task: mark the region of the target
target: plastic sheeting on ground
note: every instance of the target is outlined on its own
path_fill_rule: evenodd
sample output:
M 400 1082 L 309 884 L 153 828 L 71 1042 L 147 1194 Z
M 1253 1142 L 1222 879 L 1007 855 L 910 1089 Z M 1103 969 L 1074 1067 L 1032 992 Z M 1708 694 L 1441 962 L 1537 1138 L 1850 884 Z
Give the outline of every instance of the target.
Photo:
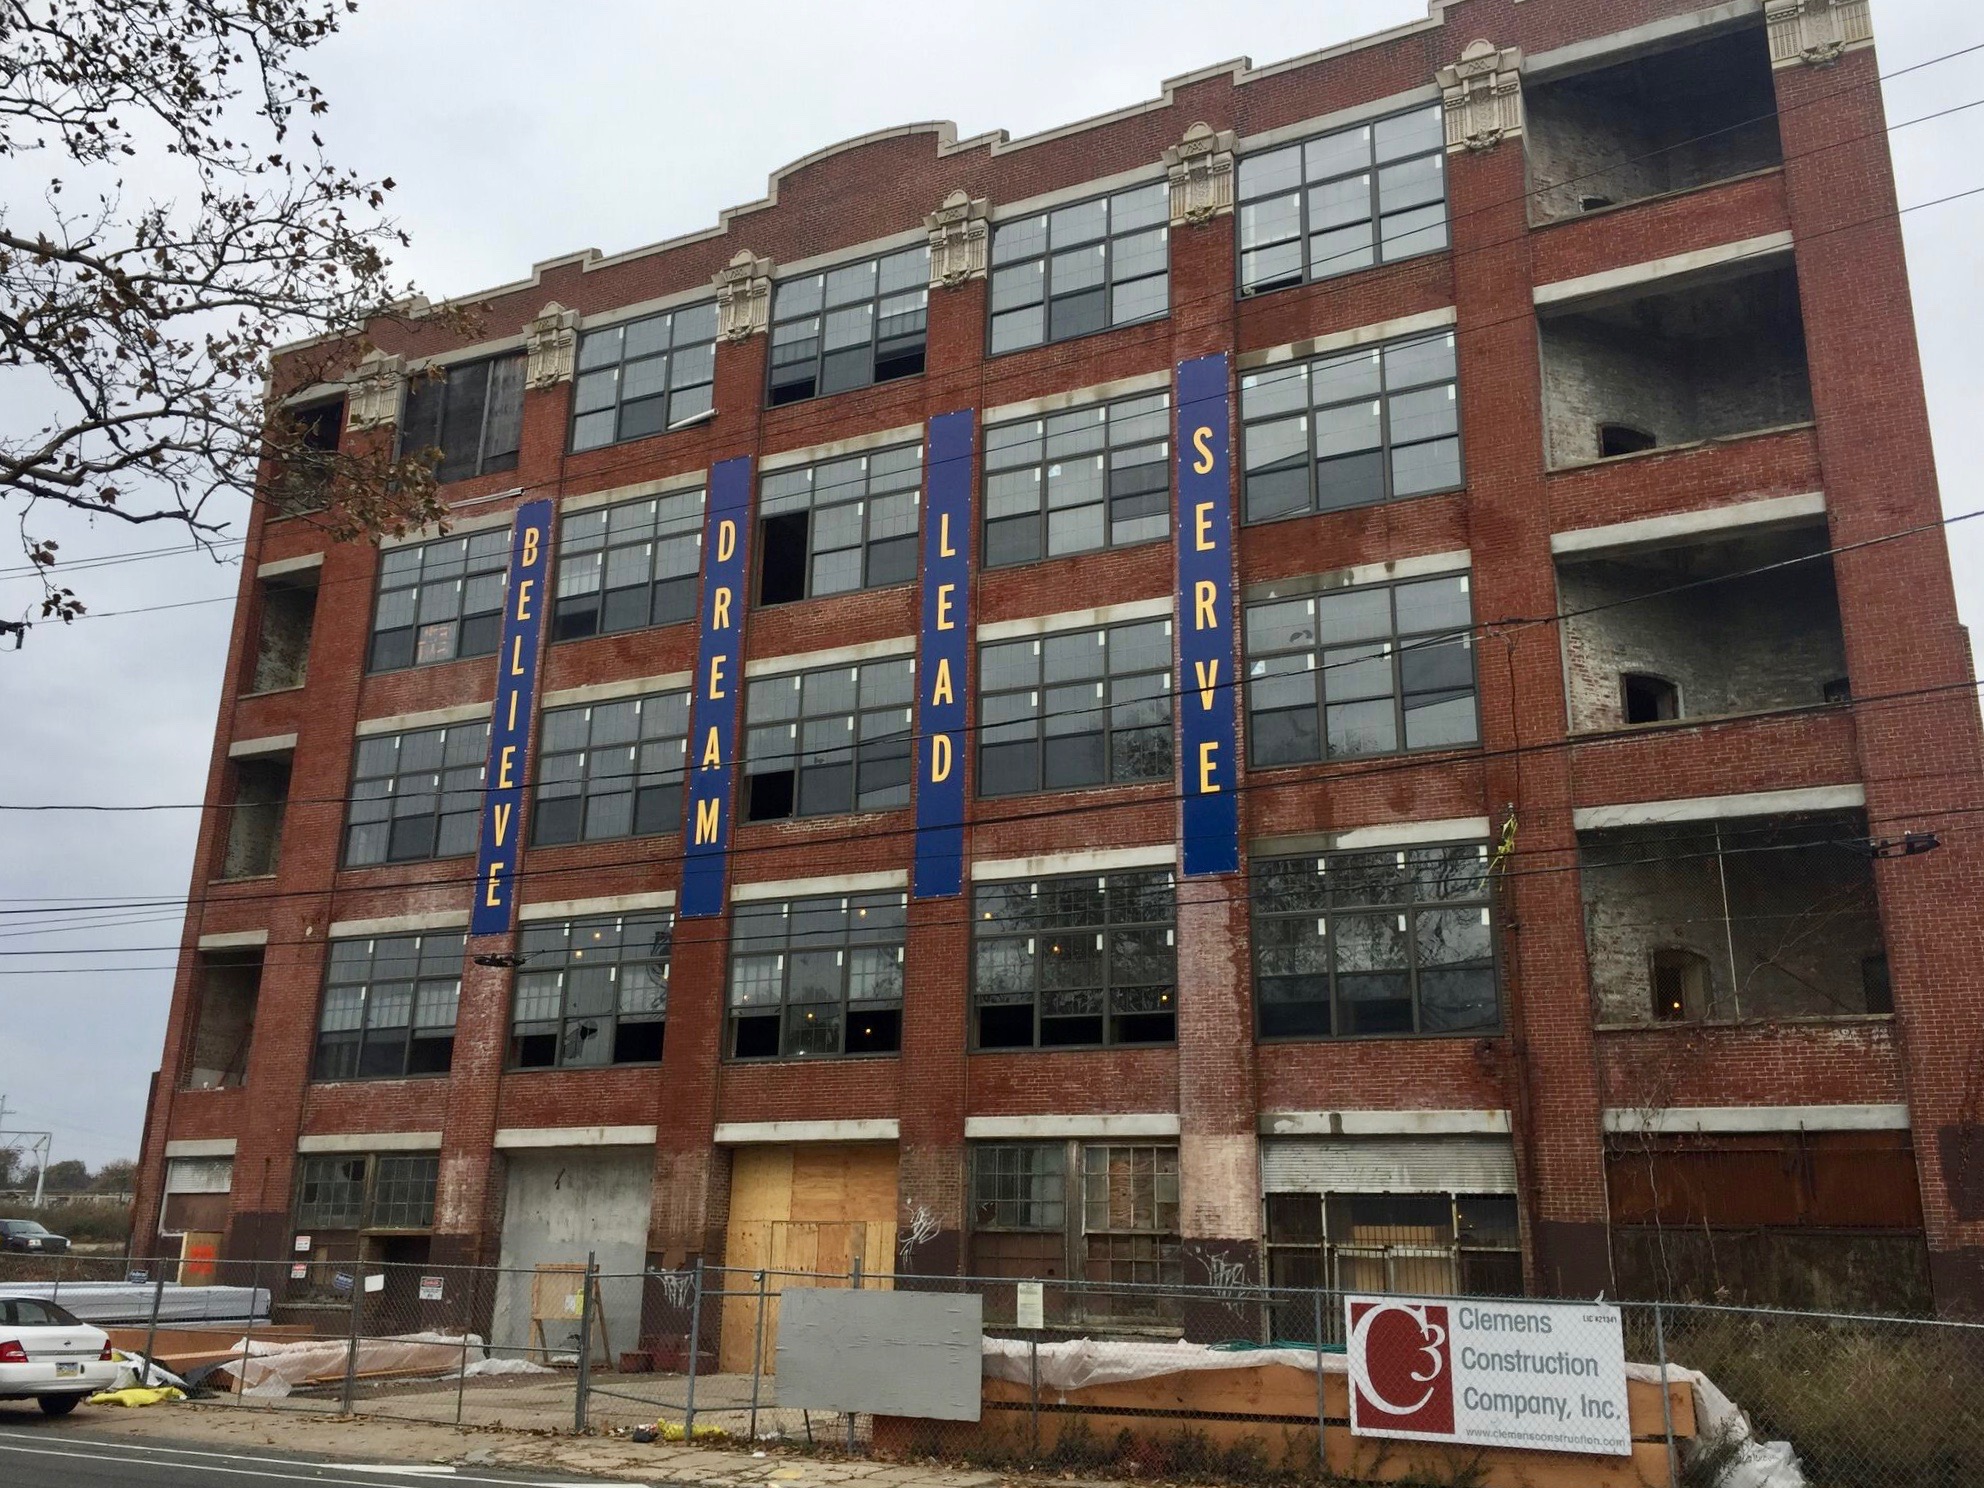
M 135 1387 L 151 1388 L 162 1387 L 184 1389 L 188 1381 L 160 1366 L 156 1361 L 146 1359 L 142 1354 L 119 1349 L 113 1351 L 113 1357 L 119 1365 L 112 1388 L 120 1390 Z
M 88 1403 L 98 1405 L 115 1405 L 127 1407 L 141 1407 L 186 1399 L 185 1392 L 175 1387 L 162 1387 L 150 1388 L 133 1386 L 94 1393 L 88 1399 Z
M 241 1383 L 244 1396 L 255 1398 L 283 1398 L 296 1387 L 342 1381 L 347 1371 L 351 1342 L 344 1339 L 317 1339 L 289 1342 L 244 1339 L 235 1346 L 236 1362 L 227 1366 Z M 386 1338 L 362 1338 L 357 1341 L 355 1373 L 362 1379 L 382 1376 L 455 1375 L 463 1369 L 464 1358 L 483 1346 L 480 1336 L 417 1333 Z
M 1267 1347 L 1239 1350 L 1182 1342 L 1118 1342 L 1080 1339 L 1037 1344 L 1038 1379 L 1041 1389 L 1062 1393 L 1090 1386 L 1123 1383 L 1183 1372 L 1240 1369 L 1276 1363 L 1311 1372 L 1342 1374 L 1349 1370 L 1346 1355 L 1291 1347 Z M 1806 1488 L 1806 1480 L 1789 1443 L 1758 1441 L 1746 1415 L 1704 1375 L 1677 1365 L 1668 1365 L 1665 1378 L 1689 1384 L 1694 1396 L 1698 1443 L 1734 1443 L 1735 1457 L 1718 1479 L 1715 1488 Z M 1026 1386 L 1032 1382 L 1036 1347 L 1028 1341 L 987 1336 L 983 1341 L 984 1376 Z M 1662 1378 L 1660 1366 L 1628 1362 L 1627 1377 L 1658 1385 Z M 1692 1442 L 1683 1451 L 1697 1450 Z
M 71 1282 L 0 1283 L 0 1298 L 26 1297 L 55 1303 L 83 1322 L 99 1325 L 145 1325 L 151 1321 L 155 1288 L 152 1282 Z M 157 1289 L 157 1321 L 163 1324 L 198 1322 L 260 1322 L 268 1320 L 271 1294 L 267 1288 L 234 1286 L 187 1286 L 169 1284 Z

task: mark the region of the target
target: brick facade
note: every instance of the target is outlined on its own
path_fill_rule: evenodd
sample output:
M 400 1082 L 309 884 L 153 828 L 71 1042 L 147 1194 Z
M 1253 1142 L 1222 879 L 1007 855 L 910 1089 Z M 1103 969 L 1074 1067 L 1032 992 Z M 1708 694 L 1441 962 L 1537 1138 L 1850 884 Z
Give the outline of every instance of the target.
M 1263 1228 L 1257 1148 L 1264 1112 L 1504 1112 L 1514 1142 L 1529 1286 L 1564 1295 L 1611 1290 L 1603 1113 L 1659 1100 L 1670 1107 L 1908 1107 L 1938 1305 L 1984 1307 L 1984 1221 L 1959 1201 L 1979 1128 L 1974 969 L 1984 962 L 1979 835 L 1980 727 L 1943 538 L 1935 530 L 1839 555 L 1832 569 L 1855 704 L 1596 737 L 1571 730 L 1560 627 L 1553 535 L 1821 491 L 1832 543 L 1849 544 L 1938 520 L 1939 509 L 1873 49 L 1859 46 L 1829 64 L 1776 70 L 1783 165 L 1565 221 L 1532 225 L 1523 137 L 1446 155 L 1450 249 L 1253 296 L 1239 297 L 1235 216 L 1171 228 L 1168 317 L 991 357 L 987 279 L 930 290 L 924 373 L 768 409 L 766 336 L 717 341 L 713 419 L 673 432 L 569 454 L 571 382 L 525 392 L 517 468 L 444 488 L 465 524 L 546 495 L 560 501 L 891 430 L 1093 387 L 1223 351 L 1237 360 L 1401 318 L 1453 311 L 1466 489 L 1255 526 L 1239 525 L 1241 442 L 1235 406 L 1236 589 L 1440 554 L 1471 553 L 1479 746 L 1241 774 L 1241 842 L 1459 820 L 1515 821 L 1518 865 L 1497 901 L 1501 1029 L 1485 1036 L 1259 1042 L 1245 874 L 1179 881 L 1177 1042 L 1163 1047 L 973 1052 L 968 898 L 911 901 L 900 1054 L 883 1058 L 740 1064 L 723 1058 L 729 917 L 677 920 L 661 1067 L 506 1071 L 512 972 L 468 962 L 447 1077 L 314 1084 L 309 1073 L 331 924 L 467 911 L 472 859 L 341 869 L 340 841 L 360 722 L 490 701 L 497 662 L 490 656 L 368 676 L 366 654 L 379 550 L 255 513 L 210 771 L 209 808 L 226 805 L 232 740 L 297 735 L 280 860 L 273 878 L 221 881 L 227 812 L 207 811 L 142 1175 L 139 1232 L 155 1232 L 169 1143 L 235 1140 L 229 1254 L 283 1252 L 299 1137 L 442 1132 L 434 1259 L 495 1261 L 502 1206 L 498 1132 L 547 1127 L 656 1128 L 649 1252 L 667 1265 L 722 1250 L 729 1174 L 718 1123 L 895 1121 L 903 1202 L 936 1218 L 914 1268 L 954 1271 L 967 1254 L 966 1122 L 975 1118 L 1163 1113 L 1177 1119 L 1187 1280 L 1223 1256 L 1257 1268 Z M 968 140 L 919 124 L 809 156 L 712 232 L 611 258 L 575 255 L 473 300 L 487 349 L 511 349 L 548 302 L 576 310 L 582 332 L 656 298 L 695 302 L 739 249 L 788 265 L 910 246 L 950 191 L 990 201 L 994 228 L 1045 194 L 1163 179 L 1161 157 L 1198 120 L 1239 135 L 1238 155 L 1377 100 L 1431 104 L 1434 76 L 1478 36 L 1537 60 L 1600 37 L 1626 51 L 1681 38 L 1690 0 L 1436 0 L 1427 22 L 1265 70 L 1211 69 L 1168 83 L 1163 99 L 1031 140 Z M 1579 809 L 1821 787 L 1862 787 L 1873 837 L 1936 829 L 1940 851 L 1874 865 L 1892 985 L 1892 1017 L 1760 1025 L 1594 1029 L 1577 862 Z M 1813 415 L 1809 424 L 1558 470 L 1546 461 L 1535 287 L 1788 232 L 1802 309 Z M 1180 780 L 969 803 L 967 862 L 1175 843 Z M 1172 545 L 1162 541 L 974 573 L 969 615 L 977 626 L 1172 594 Z M 905 810 L 736 825 L 728 859 L 732 886 L 909 868 L 914 816 Z M 253 1046 L 238 1088 L 182 1089 L 203 936 L 267 932 Z M 923 595 L 916 584 L 748 610 L 743 662 L 917 635 Z M 520 901 L 590 900 L 677 887 L 682 835 L 528 849 Z M 306 685 L 252 696 L 259 566 L 324 550 Z M 538 693 L 690 672 L 698 650 L 694 622 L 543 645 Z M 417 363 L 461 348 L 420 321 L 375 330 L 383 348 Z M 470 939 L 471 958 L 514 952 L 515 933 Z

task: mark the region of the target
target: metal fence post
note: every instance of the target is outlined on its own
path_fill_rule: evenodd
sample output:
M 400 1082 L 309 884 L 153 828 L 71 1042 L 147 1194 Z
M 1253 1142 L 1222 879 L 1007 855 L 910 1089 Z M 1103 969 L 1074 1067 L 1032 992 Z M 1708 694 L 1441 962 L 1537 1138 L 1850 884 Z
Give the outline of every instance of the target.
M 1657 1352 L 1659 1365 L 1662 1413 L 1669 1488 L 1678 1488 L 1678 1468 L 1673 1428 L 1672 1405 L 1669 1393 L 1668 1361 L 1664 1335 L 1664 1316 L 1661 1304 L 1656 1300 L 1653 1304 Z
M 704 1281 L 704 1263 L 700 1254 L 694 1262 L 691 1314 L 687 1344 L 688 1368 L 685 1398 L 684 1443 L 693 1442 L 696 1385 L 701 1315 Z
M 364 1290 L 364 1265 L 361 1259 L 353 1262 L 346 1363 L 341 1392 L 341 1414 L 353 1415 L 357 1371 L 356 1365 L 361 1329 L 361 1313 Z
M 58 1253 L 53 1288 L 50 1299 L 59 1305 L 60 1297 L 60 1289 L 63 1277 L 63 1271 L 67 1256 L 63 1253 Z
M 251 1354 L 259 1290 L 259 1259 L 251 1260 L 250 1295 L 248 1301 L 248 1315 L 240 1351 L 241 1364 L 235 1371 L 237 1404 L 245 1398 L 245 1386 L 246 1362 Z
M 1316 1371 L 1316 1416 L 1318 1432 L 1318 1466 L 1324 1477 L 1328 1475 L 1325 1440 L 1326 1432 L 1326 1399 L 1324 1369 L 1323 1293 L 1319 1287 L 1313 1294 L 1315 1367 Z
M 587 1397 L 590 1383 L 591 1361 L 591 1341 L 594 1289 L 597 1284 L 596 1253 L 588 1252 L 580 1306 L 579 1349 L 575 1379 L 574 1432 L 583 1435 L 587 1429 Z
M 767 1270 L 760 1268 L 756 1274 L 756 1311 L 748 1439 L 755 1442 L 756 1438 L 762 1374 L 762 1364 L 767 1304 Z
M 154 1370 L 152 1361 L 161 1307 L 164 1278 L 162 1266 L 154 1262 L 153 1290 L 144 1352 L 139 1383 L 143 1385 Z
M 856 1414 L 850 1410 L 845 1417 L 845 1427 L 846 1449 L 852 1454 L 856 1448 Z M 850 1289 L 858 1292 L 862 1286 L 863 1268 L 861 1255 L 857 1253 L 852 1257 L 850 1275 Z
M 1039 1340 L 1037 1329 L 1029 1336 L 1030 1385 L 1031 1458 L 1034 1463 L 1038 1462 L 1040 1455 L 1040 1428 L 1039 1407 L 1040 1403 L 1038 1350 Z

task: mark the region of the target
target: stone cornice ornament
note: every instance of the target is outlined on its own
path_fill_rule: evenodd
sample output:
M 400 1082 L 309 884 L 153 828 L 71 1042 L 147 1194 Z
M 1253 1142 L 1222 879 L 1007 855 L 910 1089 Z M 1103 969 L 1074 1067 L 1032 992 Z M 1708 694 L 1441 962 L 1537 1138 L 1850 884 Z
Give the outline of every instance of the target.
M 1873 45 L 1873 36 L 1869 0 L 1768 0 L 1765 8 L 1772 67 L 1777 70 L 1801 65 L 1826 66 L 1837 62 L 1846 51 Z
M 1162 150 L 1170 189 L 1170 223 L 1175 227 L 1203 224 L 1234 211 L 1234 152 L 1237 135 L 1231 130 L 1217 131 L 1203 121 L 1192 123 L 1179 143 Z
M 738 343 L 768 329 L 772 283 L 773 262 L 770 258 L 760 257 L 741 249 L 725 268 L 714 275 L 721 338 Z
M 924 217 L 930 245 L 930 289 L 954 287 L 986 276 L 989 233 L 989 201 L 984 198 L 973 199 L 961 189 L 950 192 L 938 209 Z
M 526 369 L 526 386 L 534 391 L 549 388 L 573 378 L 580 314 L 553 300 L 525 327 Z
M 1483 38 L 1467 45 L 1459 62 L 1436 70 L 1436 80 L 1442 91 L 1446 142 L 1449 153 L 1486 150 L 1523 132 L 1524 114 L 1520 79 L 1521 49 L 1496 47 Z
M 374 348 L 363 357 L 347 380 L 347 425 L 353 431 L 396 426 L 399 413 L 405 362 L 401 355 L 388 355 Z

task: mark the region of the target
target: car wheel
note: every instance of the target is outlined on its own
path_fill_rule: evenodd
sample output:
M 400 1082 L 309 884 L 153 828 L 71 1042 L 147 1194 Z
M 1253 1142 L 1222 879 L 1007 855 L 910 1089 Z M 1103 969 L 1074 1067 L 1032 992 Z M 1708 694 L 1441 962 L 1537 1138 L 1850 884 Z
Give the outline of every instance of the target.
M 53 1417 L 65 1416 L 74 1410 L 84 1397 L 77 1393 L 65 1394 L 43 1395 L 39 1397 L 39 1405 L 44 1414 Z

